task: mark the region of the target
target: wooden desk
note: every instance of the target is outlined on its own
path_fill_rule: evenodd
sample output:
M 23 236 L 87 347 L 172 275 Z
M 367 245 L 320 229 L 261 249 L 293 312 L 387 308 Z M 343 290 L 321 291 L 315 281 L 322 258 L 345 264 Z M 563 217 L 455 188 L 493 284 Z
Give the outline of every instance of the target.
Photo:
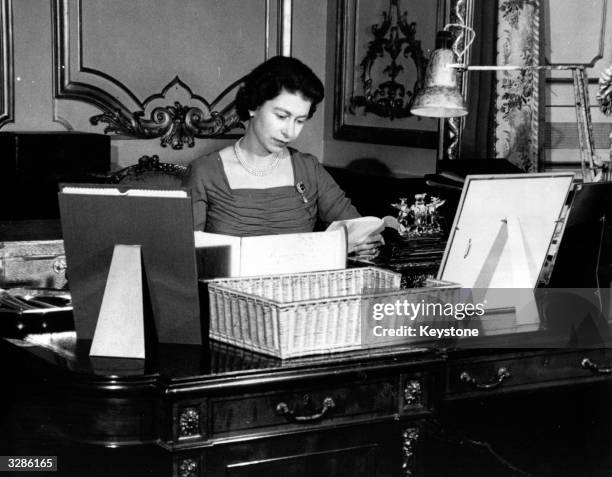
M 605 384 L 608 376 L 583 366 L 581 361 L 610 362 L 606 350 L 538 349 L 440 349 L 390 348 L 294 360 L 285 362 L 213 343 L 209 348 L 161 345 L 147 362 L 87 357 L 89 342 L 76 341 L 70 332 L 57 335 L 38 335 L 38 346 L 23 340 L 3 340 L 0 347 L 5 405 L 3 455 L 59 455 L 59 475 L 112 475 L 233 476 L 273 475 L 308 476 L 520 475 L 511 467 L 549 471 L 566 468 L 564 457 L 579 469 L 588 464 L 590 471 L 610 471 L 610 388 Z M 576 450 L 577 439 L 590 435 L 598 438 L 593 447 L 554 457 L 545 441 L 532 450 L 512 451 L 521 443 L 548 433 Z M 559 437 L 554 427 L 578 415 L 583 416 Z M 513 459 L 495 455 L 500 448 Z M 490 453 L 483 442 L 493 446 Z
M 10 378 L 9 435 L 14 444 L 23 441 L 25 448 L 14 450 L 21 455 L 33 441 L 43 441 L 51 437 L 62 443 L 91 444 L 104 447 L 156 447 L 155 467 L 166 466 L 163 475 L 313 475 L 307 469 L 317 469 L 318 475 L 348 475 L 396 475 L 401 468 L 414 469 L 420 421 L 431 414 L 441 359 L 429 350 L 400 349 L 345 354 L 340 357 L 296 360 L 286 363 L 219 345 L 206 350 L 197 347 L 160 345 L 156 356 L 145 363 L 127 360 L 90 359 L 87 355 L 89 343 L 75 341 L 69 336 L 52 351 L 39 346 L 21 347 L 25 343 L 4 341 L 2 361 Z M 149 463 L 146 458 L 140 465 L 143 475 L 148 475 Z M 61 460 L 73 459 L 76 451 L 73 446 Z

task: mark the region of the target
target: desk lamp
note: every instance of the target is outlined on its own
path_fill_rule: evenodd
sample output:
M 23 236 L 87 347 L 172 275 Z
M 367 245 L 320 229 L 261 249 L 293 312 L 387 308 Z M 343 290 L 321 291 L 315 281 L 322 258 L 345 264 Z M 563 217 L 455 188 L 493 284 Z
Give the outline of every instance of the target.
M 447 25 L 437 34 L 436 49 L 431 55 L 425 74 L 424 87 L 417 93 L 410 112 L 417 116 L 444 118 L 463 117 L 469 112 L 457 85 L 457 73 L 467 71 L 555 70 L 567 70 L 572 71 L 576 114 L 578 126 L 582 174 L 584 182 L 596 182 L 610 179 L 609 161 L 603 162 L 595 154 L 585 69 L 585 65 L 574 64 L 562 65 L 501 65 L 473 66 L 462 63 L 462 59 L 475 39 L 476 33 L 470 26 L 460 23 L 452 23 Z M 468 33 L 463 51 L 458 51 L 458 36 L 451 47 L 450 43 L 452 38 L 450 28 L 460 28 Z

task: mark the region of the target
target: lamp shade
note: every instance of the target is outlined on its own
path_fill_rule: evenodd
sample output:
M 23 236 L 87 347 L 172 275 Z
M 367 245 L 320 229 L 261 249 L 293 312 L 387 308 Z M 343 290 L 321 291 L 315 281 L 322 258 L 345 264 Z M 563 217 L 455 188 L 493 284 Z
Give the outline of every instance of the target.
M 466 104 L 457 86 L 457 69 L 447 66 L 454 63 L 454 54 L 449 48 L 443 47 L 435 50 L 432 54 L 425 75 L 424 86 L 417 94 L 411 108 L 411 113 L 418 116 L 435 117 L 441 118 L 465 116 L 468 112 Z

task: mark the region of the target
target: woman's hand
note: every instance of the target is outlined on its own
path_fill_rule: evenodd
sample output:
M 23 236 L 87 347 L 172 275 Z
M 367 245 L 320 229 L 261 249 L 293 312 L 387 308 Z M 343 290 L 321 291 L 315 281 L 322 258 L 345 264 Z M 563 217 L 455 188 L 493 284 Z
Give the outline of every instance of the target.
M 384 240 L 381 234 L 381 230 L 377 230 L 364 238 L 360 243 L 356 244 L 353 250 L 353 254 L 357 259 L 370 260 L 375 258 L 380 254 L 380 249 L 384 244 Z

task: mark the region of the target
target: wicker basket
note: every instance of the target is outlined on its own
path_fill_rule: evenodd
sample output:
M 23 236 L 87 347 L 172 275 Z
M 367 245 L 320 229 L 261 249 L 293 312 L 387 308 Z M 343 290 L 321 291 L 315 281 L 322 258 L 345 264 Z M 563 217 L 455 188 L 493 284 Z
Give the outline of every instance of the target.
M 361 333 L 361 309 L 369 302 L 431 291 L 431 288 L 400 290 L 401 274 L 371 267 L 322 272 L 213 280 L 208 282 L 210 305 L 210 337 L 216 340 L 277 357 L 288 358 L 363 348 Z M 452 285 L 445 282 L 428 283 L 429 286 Z M 381 290 L 378 292 L 364 292 L 364 290 Z

